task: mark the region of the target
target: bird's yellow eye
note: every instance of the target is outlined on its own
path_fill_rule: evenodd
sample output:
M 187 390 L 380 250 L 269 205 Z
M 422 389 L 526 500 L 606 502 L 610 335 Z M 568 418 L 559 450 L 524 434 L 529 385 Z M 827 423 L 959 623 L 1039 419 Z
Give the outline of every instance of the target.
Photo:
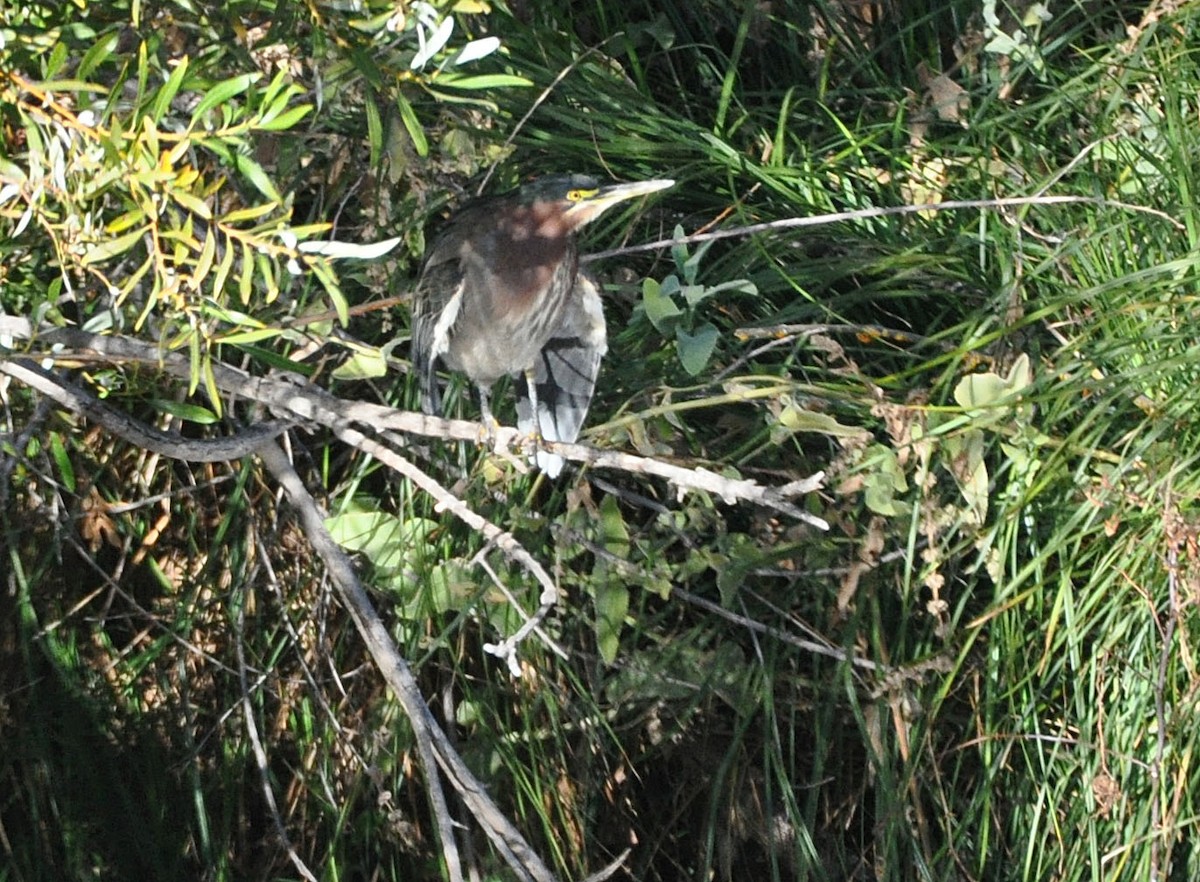
M 567 201 L 574 202 L 581 202 L 595 195 L 598 191 L 594 189 L 574 189 L 567 192 L 566 197 Z

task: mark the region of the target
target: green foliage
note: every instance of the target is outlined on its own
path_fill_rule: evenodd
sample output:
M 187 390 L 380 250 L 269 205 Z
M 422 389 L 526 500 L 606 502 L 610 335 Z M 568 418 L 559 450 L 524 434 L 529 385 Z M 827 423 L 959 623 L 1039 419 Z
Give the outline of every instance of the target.
M 627 872 L 636 879 L 1194 879 L 1200 871 L 1194 842 L 1197 678 L 1197 366 L 1197 10 L 1186 5 L 1145 19 L 1117 2 L 1009 10 L 1001 3 L 876 4 L 869 19 L 843 3 L 407 4 L 96 4 L 9 3 L 0 30 L 0 313 L 140 336 L 192 357 L 192 382 L 175 385 L 146 367 L 59 361 L 54 367 L 134 412 L 208 431 L 240 408 L 212 390 L 213 365 L 304 371 L 335 394 L 411 405 L 404 310 L 372 311 L 377 299 L 406 292 L 424 248 L 424 231 L 489 174 L 489 191 L 546 170 L 677 177 L 681 186 L 589 226 L 585 250 L 826 213 L 1012 195 L 1086 196 L 1091 202 L 861 218 L 604 258 L 589 267 L 604 279 L 611 341 L 585 440 L 778 485 L 824 471 L 823 491 L 798 501 L 831 522 L 830 532 L 632 474 L 575 471 L 551 485 L 466 444 L 414 446 L 413 458 L 547 565 L 565 596 L 539 634 L 521 646 L 517 680 L 481 648 L 514 632 L 541 593 L 524 571 L 405 482 L 327 438 L 293 432 L 295 459 L 311 486 L 327 488 L 331 531 L 349 548 L 467 760 L 562 878 L 584 878 L 632 843 Z M 129 449 L 10 383 L 0 389 L 0 812 L 5 872 L 23 879 L 292 878 L 263 790 L 270 788 L 290 845 L 321 878 L 438 878 L 440 871 L 408 731 L 269 483 L 254 463 L 192 468 Z M 481 878 L 499 877 L 501 860 L 478 838 L 468 856 Z M 338 368 L 310 355 L 351 354 Z
M 657 332 L 668 336 L 673 332 L 680 361 L 687 373 L 693 377 L 701 374 L 709 363 L 719 338 L 719 330 L 712 322 L 699 320 L 697 307 L 706 300 L 724 292 L 736 292 L 754 296 L 757 292 L 753 283 L 744 279 L 721 282 L 717 285 L 705 286 L 697 282 L 700 262 L 712 242 L 705 242 L 690 256 L 687 246 L 681 241 L 671 249 L 677 272 L 666 276 L 661 283 L 649 277 L 643 281 L 641 308 Z M 675 237 L 681 240 L 684 235 L 682 227 L 676 226 Z

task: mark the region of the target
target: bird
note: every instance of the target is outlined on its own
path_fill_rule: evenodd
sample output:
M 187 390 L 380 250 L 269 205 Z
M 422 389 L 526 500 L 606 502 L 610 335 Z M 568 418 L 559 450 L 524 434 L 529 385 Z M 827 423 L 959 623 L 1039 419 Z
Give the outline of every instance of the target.
M 452 215 L 428 251 L 412 299 L 411 362 L 420 382 L 422 411 L 435 416 L 442 413 L 437 364 L 465 375 L 477 387 L 483 421 L 490 433 L 497 425 L 491 410 L 491 388 L 500 377 L 523 375 L 526 382 L 516 384 L 518 431 L 550 441 L 574 442 L 579 435 L 593 394 L 601 360 L 607 349 L 605 321 L 598 286 L 579 266 L 577 232 L 616 204 L 674 186 L 670 179 L 604 185 L 586 174 L 540 176 L 508 193 L 474 200 Z M 536 464 L 549 478 L 557 477 L 565 463 L 561 457 L 541 449 L 535 455 Z

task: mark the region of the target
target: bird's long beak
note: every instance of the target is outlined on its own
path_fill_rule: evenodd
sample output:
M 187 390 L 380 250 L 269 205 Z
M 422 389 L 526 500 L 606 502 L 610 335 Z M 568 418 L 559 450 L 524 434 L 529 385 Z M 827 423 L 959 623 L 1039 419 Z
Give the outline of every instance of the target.
M 595 197 L 596 201 L 603 201 L 611 204 L 662 190 L 674 186 L 675 181 L 671 179 L 657 179 L 646 181 L 602 186 Z
M 673 186 L 676 181 L 669 179 L 657 179 L 647 181 L 626 183 L 602 186 L 593 193 L 572 205 L 567 214 L 575 220 L 575 229 L 592 221 L 609 208 L 621 202 L 659 191 Z

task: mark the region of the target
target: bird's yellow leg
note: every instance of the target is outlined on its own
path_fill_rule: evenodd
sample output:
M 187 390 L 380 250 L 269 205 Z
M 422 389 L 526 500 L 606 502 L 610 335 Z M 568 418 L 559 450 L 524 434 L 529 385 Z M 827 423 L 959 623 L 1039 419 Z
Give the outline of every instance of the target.
M 481 422 L 480 435 L 478 443 L 489 448 L 494 447 L 500 425 L 493 415 L 490 402 L 491 394 L 490 386 L 479 385 L 478 390 L 480 399 L 481 415 Z
M 524 371 L 532 417 L 532 430 L 529 436 L 535 444 L 543 440 L 539 417 L 537 387 L 534 369 L 530 368 Z

